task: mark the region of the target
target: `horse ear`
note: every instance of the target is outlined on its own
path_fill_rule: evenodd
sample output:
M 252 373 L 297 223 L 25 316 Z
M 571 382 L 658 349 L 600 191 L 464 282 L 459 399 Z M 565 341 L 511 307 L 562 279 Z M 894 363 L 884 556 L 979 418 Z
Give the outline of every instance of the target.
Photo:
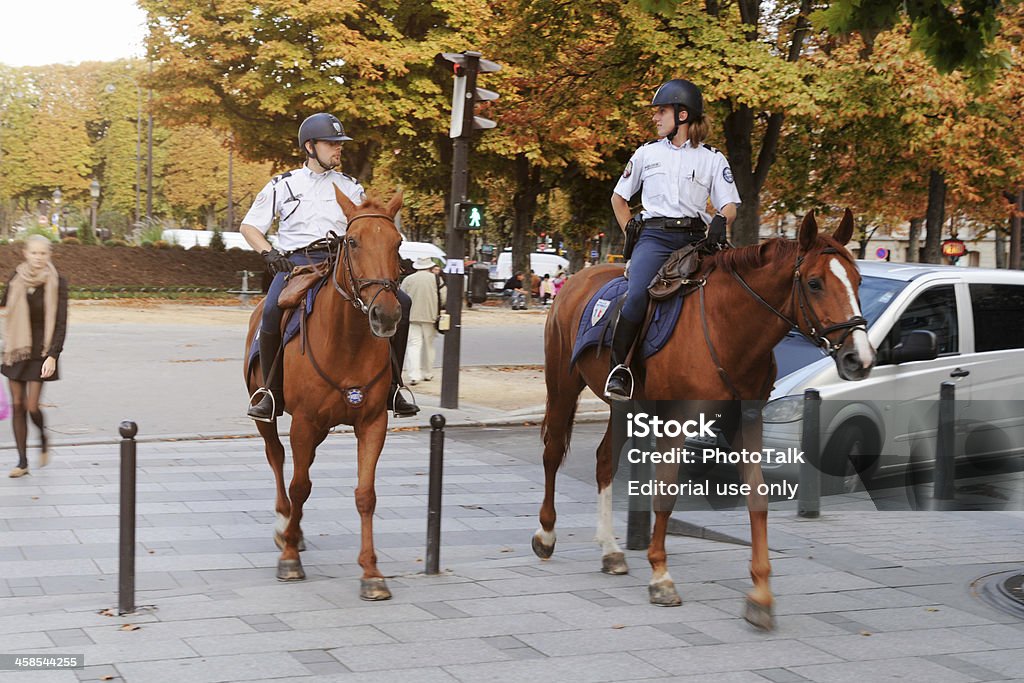
M 851 210 L 847 208 L 839 226 L 832 237 L 840 244 L 845 246 L 849 242 L 853 235 L 854 227 L 854 219 Z
M 816 241 L 818 229 L 813 209 L 805 215 L 800 228 L 798 239 L 802 250 L 807 251 L 813 247 Z
M 334 189 L 336 200 L 341 207 L 346 218 L 351 218 L 357 208 L 355 204 L 339 189 L 337 185 L 334 185 Z
M 400 188 L 388 203 L 385 208 L 386 213 L 393 219 L 395 217 L 402 206 L 403 198 L 403 192 Z

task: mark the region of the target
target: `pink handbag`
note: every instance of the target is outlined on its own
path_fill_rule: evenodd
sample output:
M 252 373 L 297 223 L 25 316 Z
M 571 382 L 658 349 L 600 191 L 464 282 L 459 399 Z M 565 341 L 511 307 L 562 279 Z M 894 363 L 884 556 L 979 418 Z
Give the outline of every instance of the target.
M 9 401 L 6 389 L 2 389 L 0 392 L 0 420 L 6 419 L 10 413 L 10 408 Z

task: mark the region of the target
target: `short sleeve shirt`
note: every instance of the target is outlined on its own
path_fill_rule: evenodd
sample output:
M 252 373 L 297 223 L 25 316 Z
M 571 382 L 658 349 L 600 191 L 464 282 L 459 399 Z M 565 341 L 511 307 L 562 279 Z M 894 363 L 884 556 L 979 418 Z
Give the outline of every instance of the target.
M 366 199 L 364 189 L 356 180 L 345 174 L 333 170 L 318 174 L 305 167 L 276 176 L 260 191 L 242 222 L 255 227 L 266 234 L 273 223 L 275 216 L 279 218 L 278 247 L 284 251 L 292 251 L 305 247 L 319 239 L 326 237 L 330 230 L 340 235 L 345 233 L 348 222 L 335 196 L 334 187 L 338 187 L 354 204 L 359 205 Z
M 708 200 L 716 210 L 729 203 L 740 204 L 740 199 L 728 161 L 720 151 L 708 145 L 693 147 L 687 140 L 682 147 L 676 147 L 666 137 L 646 144 L 637 149 L 623 171 L 613 191 L 628 201 L 642 188 L 643 218 L 661 217 L 672 218 L 699 217 L 706 223 L 710 223 L 711 215 L 708 211 Z

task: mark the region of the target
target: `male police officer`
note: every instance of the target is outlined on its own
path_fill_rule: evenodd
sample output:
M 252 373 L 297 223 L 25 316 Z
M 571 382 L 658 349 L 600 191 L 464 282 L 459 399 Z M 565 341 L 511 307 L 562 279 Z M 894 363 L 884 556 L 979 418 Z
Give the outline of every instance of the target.
M 633 376 L 625 363 L 627 354 L 642 326 L 649 299 L 647 289 L 658 270 L 672 252 L 704 238 L 706 228 L 709 242 L 718 245 L 726 244 L 726 229 L 735 218 L 740 200 L 728 161 L 720 151 L 703 143 L 709 131 L 705 118 L 701 91 L 688 80 L 673 79 L 660 86 L 652 100 L 652 116 L 659 138 L 637 148 L 612 192 L 611 202 L 615 216 L 623 230 L 632 220 L 628 201 L 642 186 L 642 231 L 630 259 L 628 290 L 616 327 L 611 349 L 611 371 L 606 382 L 604 396 L 616 400 L 628 400 L 633 394 Z M 707 211 L 708 199 L 718 212 L 712 217 Z
M 331 113 L 318 113 L 306 118 L 299 127 L 298 142 L 306 156 L 306 163 L 300 168 L 274 177 L 258 194 L 241 224 L 240 232 L 249 244 L 262 255 L 274 277 L 264 302 L 263 316 L 258 334 L 261 367 L 264 374 L 264 388 L 269 389 L 256 404 L 249 406 L 248 416 L 256 420 L 271 422 L 283 412 L 283 359 L 276 360 L 280 349 L 282 312 L 278 305 L 278 298 L 285 284 L 285 277 L 294 266 L 324 261 L 327 257 L 326 249 L 308 248 L 332 231 L 339 235 L 345 232 L 348 222 L 334 195 L 335 185 L 357 206 L 364 201 L 365 191 L 354 178 L 334 170 L 340 163 L 342 142 L 353 139 L 346 136 L 340 121 Z M 399 362 L 398 377 L 393 378 L 388 407 L 399 417 L 415 415 L 420 409 L 405 399 L 397 390 L 408 341 L 410 300 L 404 292 L 398 291 L 402 311 L 401 323 L 390 342 Z M 275 216 L 279 218 L 278 245 L 275 249 L 265 237 Z M 266 376 L 273 366 L 273 375 Z

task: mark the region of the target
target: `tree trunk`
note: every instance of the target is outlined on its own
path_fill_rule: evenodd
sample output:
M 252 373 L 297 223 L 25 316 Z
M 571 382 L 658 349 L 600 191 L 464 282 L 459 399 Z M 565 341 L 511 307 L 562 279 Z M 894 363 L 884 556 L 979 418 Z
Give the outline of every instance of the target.
M 945 218 L 945 208 L 946 186 L 944 173 L 933 169 L 929 175 L 928 200 L 925 229 L 926 234 L 924 251 L 921 257 L 921 262 L 936 264 L 941 263 L 941 245 L 942 231 Z
M 755 244 L 759 239 L 759 193 L 754 174 L 752 149 L 753 115 L 749 107 L 742 105 L 727 116 L 724 123 L 724 130 L 730 165 L 741 200 L 736 218 L 732 225 L 731 242 L 740 246 Z
M 908 235 L 908 242 L 906 262 L 911 263 L 915 263 L 919 261 L 920 257 L 920 247 L 919 243 L 920 239 L 921 228 L 925 220 L 924 217 L 911 218 Z
M 1022 270 L 1022 213 L 1024 213 L 1024 190 L 1020 190 L 1016 195 L 1016 199 L 1013 213 L 1010 220 L 1010 243 L 1009 250 L 1010 252 L 1008 265 L 1009 269 Z
M 993 226 L 995 266 L 998 269 L 1005 269 L 1009 266 L 1006 252 L 1007 241 L 1001 230 L 1000 226 Z
M 530 274 L 531 231 L 537 208 L 538 198 L 543 190 L 540 180 L 540 169 L 532 165 L 524 153 L 518 153 L 515 159 L 516 190 L 513 197 L 513 221 L 512 254 L 513 273 L 524 272 L 524 288 L 527 292 L 527 305 L 530 304 L 531 279 Z

